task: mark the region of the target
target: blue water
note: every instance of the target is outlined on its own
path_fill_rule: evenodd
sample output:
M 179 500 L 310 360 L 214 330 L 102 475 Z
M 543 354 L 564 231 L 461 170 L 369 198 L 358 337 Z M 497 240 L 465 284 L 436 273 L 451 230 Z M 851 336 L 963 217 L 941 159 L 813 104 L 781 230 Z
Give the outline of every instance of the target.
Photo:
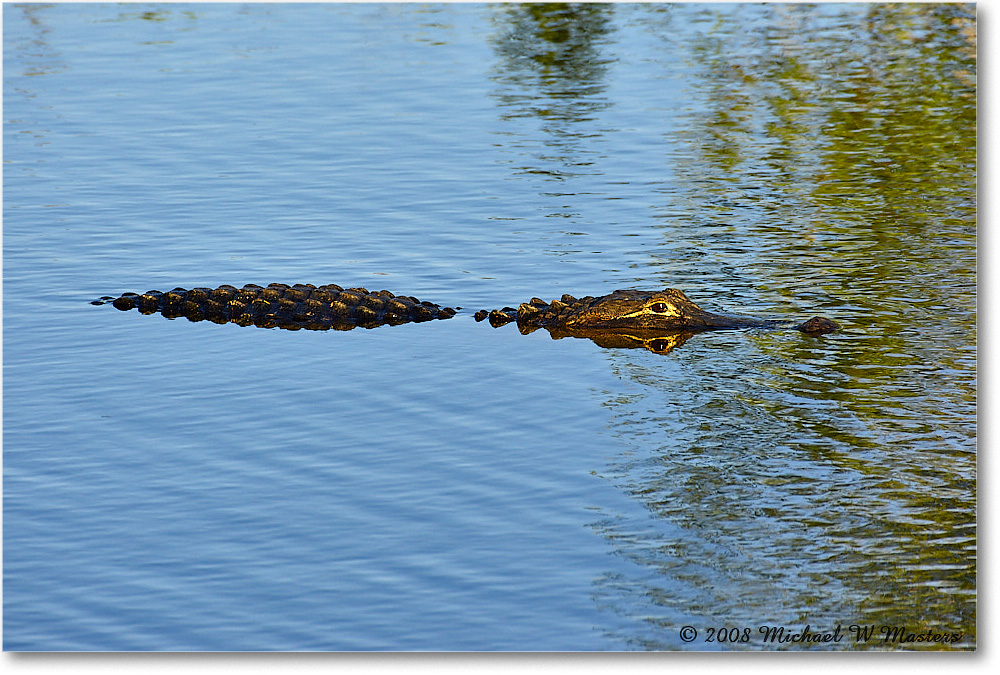
M 950 648 L 976 645 L 975 20 L 968 7 L 836 5 L 5 5 L 4 10 L 3 435 L 4 485 L 4 650 L 588 650 L 809 648 L 763 644 L 757 626 L 897 625 L 962 635 Z M 464 308 L 453 320 L 343 332 L 284 331 L 172 320 L 88 304 L 124 291 L 269 282 L 359 285 Z M 781 330 L 699 334 L 666 355 L 475 323 L 470 313 L 529 300 L 667 286 L 680 288 L 705 308 L 776 318 L 834 317 L 846 330 L 819 339 Z M 751 642 L 706 642 L 711 627 L 753 627 Z M 845 642 L 816 649 L 922 648 Z M 697 640 L 681 641 L 683 626 L 698 628 Z

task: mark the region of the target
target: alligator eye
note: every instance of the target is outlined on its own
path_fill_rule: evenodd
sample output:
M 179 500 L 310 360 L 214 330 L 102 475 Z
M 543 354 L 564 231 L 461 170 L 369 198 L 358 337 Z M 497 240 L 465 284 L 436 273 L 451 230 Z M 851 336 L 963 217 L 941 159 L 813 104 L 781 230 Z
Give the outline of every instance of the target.
M 649 308 L 652 311 L 658 313 L 666 313 L 669 308 L 667 304 L 663 302 L 657 302 L 650 305 Z

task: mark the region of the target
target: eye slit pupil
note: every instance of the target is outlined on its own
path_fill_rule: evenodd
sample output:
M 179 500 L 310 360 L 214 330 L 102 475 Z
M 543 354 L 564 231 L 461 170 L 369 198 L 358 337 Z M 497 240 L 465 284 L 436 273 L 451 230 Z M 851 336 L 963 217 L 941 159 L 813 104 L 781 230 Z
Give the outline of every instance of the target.
M 665 313 L 668 311 L 668 307 L 666 303 L 661 302 L 657 302 L 650 305 L 650 309 L 654 312 L 659 313 Z

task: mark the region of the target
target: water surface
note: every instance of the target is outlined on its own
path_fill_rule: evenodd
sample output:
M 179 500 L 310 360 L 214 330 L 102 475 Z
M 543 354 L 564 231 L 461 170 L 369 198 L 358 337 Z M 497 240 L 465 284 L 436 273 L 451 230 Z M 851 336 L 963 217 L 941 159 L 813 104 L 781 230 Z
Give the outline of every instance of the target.
M 4 648 L 10 650 L 533 650 L 973 648 L 976 644 L 976 371 L 975 18 L 966 5 L 6 5 L 4 11 Z M 345 332 L 267 330 L 116 312 L 88 301 L 121 291 L 270 282 L 363 285 L 466 309 L 452 320 Z M 477 324 L 470 312 L 529 300 L 667 286 L 680 288 L 705 308 L 779 319 L 831 315 L 845 330 L 819 339 L 788 331 L 729 331 L 698 335 L 665 354 Z M 825 631 L 853 624 L 961 634 L 954 644 L 765 644 L 756 630 L 764 624 Z M 752 628 L 752 639 L 708 643 L 709 628 Z

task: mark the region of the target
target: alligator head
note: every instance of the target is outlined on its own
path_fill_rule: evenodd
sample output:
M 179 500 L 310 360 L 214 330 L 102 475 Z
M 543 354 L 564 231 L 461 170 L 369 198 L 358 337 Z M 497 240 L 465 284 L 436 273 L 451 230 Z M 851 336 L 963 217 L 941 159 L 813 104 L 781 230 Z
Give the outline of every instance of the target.
M 767 322 L 751 319 L 741 319 L 726 317 L 702 310 L 681 291 L 667 288 L 661 291 L 618 290 L 610 294 L 582 303 L 559 322 L 567 327 L 602 329 L 614 329 L 619 328 L 660 330 L 690 328 L 743 327 L 767 325 Z
M 542 327 L 575 330 L 679 331 L 765 327 L 779 328 L 785 326 L 782 322 L 748 317 L 717 314 L 703 310 L 679 290 L 667 288 L 659 291 L 618 290 L 606 296 L 577 298 L 567 295 L 548 303 L 536 298 L 519 306 L 517 310 L 507 307 L 503 309 L 477 313 L 478 320 L 489 317 L 491 325 L 498 326 L 516 320 L 521 331 Z M 818 335 L 838 330 L 839 326 L 831 320 L 821 317 L 816 317 L 796 326 L 787 326 L 809 334 Z

